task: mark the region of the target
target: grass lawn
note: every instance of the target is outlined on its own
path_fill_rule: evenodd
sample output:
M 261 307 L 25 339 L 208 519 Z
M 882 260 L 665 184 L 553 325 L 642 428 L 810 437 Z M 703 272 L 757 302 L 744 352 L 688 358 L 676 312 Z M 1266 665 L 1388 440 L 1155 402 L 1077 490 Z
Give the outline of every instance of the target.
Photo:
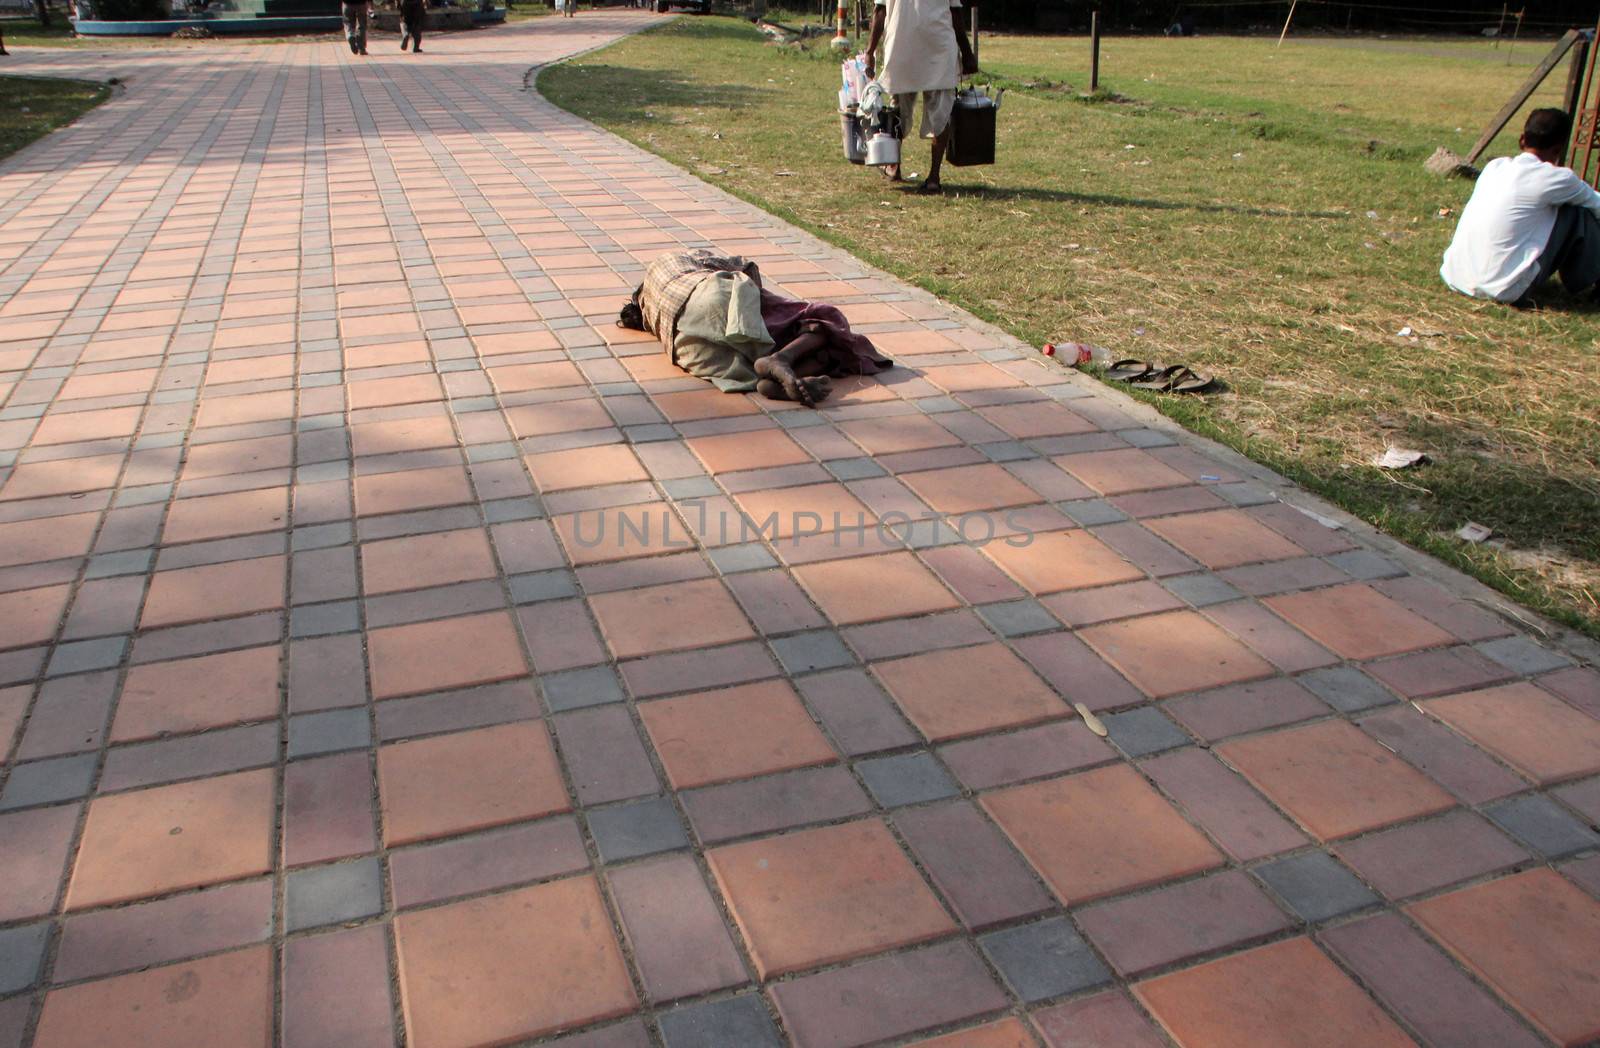
M 50 80 L 0 75 L 0 160 L 55 129 L 71 122 L 109 97 L 111 91 L 106 85 L 72 80 Z
M 912 197 L 840 159 L 834 101 L 839 66 L 820 41 L 809 51 L 766 45 L 750 26 L 725 18 L 685 18 L 544 72 L 539 87 L 554 101 L 990 320 L 1031 344 L 1063 339 L 1101 343 L 1117 355 L 1184 363 L 1223 376 L 1231 391 L 1211 399 L 1148 398 L 1181 423 L 1230 444 L 1402 538 L 1466 569 L 1533 607 L 1600 637 L 1600 313 L 1550 291 L 1545 310 L 1527 314 L 1453 295 L 1436 272 L 1470 185 L 1426 175 L 1420 162 L 1440 144 L 1463 152 L 1550 45 L 1523 40 L 1512 58 L 1482 41 L 1304 39 L 1275 50 L 1271 38 L 1108 38 L 1103 46 L 1102 99 L 1084 101 L 1089 45 L 1083 38 L 984 36 L 981 56 L 988 76 L 1009 88 L 1001 116 L 1000 163 L 945 172 L 946 198 Z M 1389 443 L 1426 450 L 1433 463 L 1397 476 L 1367 465 Z M 1492 527 L 1503 546 L 1470 547 L 1450 536 L 1469 519 Z M 926 166 L 925 145 L 909 145 L 908 171 Z M 1554 102 L 1564 77 L 1553 76 L 1535 105 Z M 1494 144 L 1498 153 L 1514 150 L 1514 133 Z

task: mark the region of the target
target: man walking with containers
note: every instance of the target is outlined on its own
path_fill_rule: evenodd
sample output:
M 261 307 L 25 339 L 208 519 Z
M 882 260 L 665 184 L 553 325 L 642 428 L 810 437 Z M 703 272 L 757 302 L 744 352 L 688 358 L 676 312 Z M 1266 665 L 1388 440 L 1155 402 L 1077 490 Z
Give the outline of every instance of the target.
M 977 62 L 961 19 L 962 0 L 876 0 L 866 59 L 866 75 L 877 78 L 886 92 L 893 96 L 901 115 L 903 134 L 912 129 L 919 94 L 923 103 L 919 136 L 932 139 L 931 167 L 918 192 L 935 193 L 941 192 L 940 171 L 949 142 L 951 116 L 961 75 L 977 72 Z M 880 76 L 876 56 L 881 42 L 884 51 Z M 898 164 L 889 170 L 890 178 L 901 177 Z

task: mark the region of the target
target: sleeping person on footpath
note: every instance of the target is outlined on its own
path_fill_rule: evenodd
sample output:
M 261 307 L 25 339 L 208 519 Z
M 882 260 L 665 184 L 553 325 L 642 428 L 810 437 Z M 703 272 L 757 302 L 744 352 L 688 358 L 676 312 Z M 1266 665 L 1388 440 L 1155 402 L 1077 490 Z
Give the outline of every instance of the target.
M 644 281 L 621 311 L 618 326 L 655 334 L 674 363 L 687 372 L 711 382 L 724 392 L 758 392 L 769 399 L 793 401 L 813 408 L 831 393 L 833 377 L 870 375 L 891 367 L 893 362 L 879 353 L 867 337 L 853 332 L 843 313 L 834 306 L 783 297 L 764 288 L 755 262 L 702 249 L 663 255 L 649 265 Z

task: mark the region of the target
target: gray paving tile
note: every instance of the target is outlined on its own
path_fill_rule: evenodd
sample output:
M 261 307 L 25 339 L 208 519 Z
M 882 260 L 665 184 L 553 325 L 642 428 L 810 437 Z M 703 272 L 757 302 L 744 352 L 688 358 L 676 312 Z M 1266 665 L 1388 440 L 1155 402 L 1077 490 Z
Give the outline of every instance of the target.
M 1524 636 L 1512 636 L 1476 644 L 1477 650 L 1497 663 L 1517 673 L 1530 675 L 1571 666 L 1573 661 L 1563 655 L 1549 649 Z
M 88 793 L 98 760 L 97 753 L 77 755 L 14 765 L 4 790 L 0 794 L 0 811 L 79 798 Z
M 888 808 L 920 803 L 958 795 L 960 788 L 930 753 L 919 752 L 861 761 L 856 764 L 856 769 L 879 804 Z
M 760 996 L 752 994 L 711 1002 L 681 1006 L 657 1014 L 657 1018 L 666 1048 L 782 1048 L 784 1043 Z
M 509 588 L 514 604 L 525 604 L 574 596 L 577 592 L 575 580 L 571 572 L 564 570 L 556 570 L 514 576 L 509 579 Z
M 731 574 L 773 567 L 777 565 L 777 559 L 763 546 L 757 542 L 718 547 L 708 550 L 708 554 L 714 566 L 723 574 Z
M 51 656 L 46 675 L 52 677 L 112 667 L 119 664 L 128 647 L 128 636 L 115 636 L 83 641 L 58 644 Z
M 291 717 L 289 723 L 287 752 L 290 759 L 368 747 L 371 742 L 370 720 L 365 706 L 304 714 Z
M 785 670 L 791 674 L 796 674 L 839 667 L 853 664 L 855 659 L 834 630 L 814 630 L 771 640 L 770 644 Z
M 1191 744 L 1191 738 L 1154 706 L 1146 706 L 1121 713 L 1100 715 L 1109 733 L 1111 741 L 1131 757 L 1140 757 Z
M 1197 608 L 1239 599 L 1243 594 L 1224 580 L 1210 573 L 1172 577 L 1161 580 L 1161 584 L 1176 596 Z
M 825 468 L 838 479 L 845 482 L 884 476 L 887 472 L 872 459 L 865 457 L 836 459 L 824 463 Z
M 1600 834 L 1549 798 L 1540 794 L 1525 794 L 1485 806 L 1482 811 L 1500 827 L 1547 858 L 1562 858 L 1590 848 L 1600 848 Z
M 682 822 L 670 798 L 658 797 L 589 811 L 586 817 L 602 861 L 609 863 L 685 847 L 689 844 Z
M 40 974 L 50 930 L 48 921 L 36 924 L 0 929 L 0 996 L 26 989 L 34 985 Z
M 978 606 L 976 610 L 990 626 L 1003 636 L 1013 637 L 1059 629 L 1062 623 L 1036 600 L 1026 599 Z
M 1058 503 L 1057 506 L 1079 525 L 1087 527 L 1120 522 L 1129 519 L 1128 515 L 1103 499 L 1085 499 Z
M 360 609 L 358 601 L 350 600 L 316 604 L 299 605 L 292 608 L 290 614 L 290 634 L 292 638 L 299 639 L 353 631 L 360 627 Z
M 553 713 L 623 701 L 623 690 L 614 670 L 609 666 L 601 666 L 541 675 L 539 679 L 546 701 Z
M 1324 852 L 1310 852 L 1274 861 L 1255 868 L 1252 872 L 1285 902 L 1305 922 L 1314 923 L 1377 903 L 1381 900 L 1349 870 Z
M 1065 917 L 1056 917 L 979 937 L 981 948 L 1019 997 L 1029 1004 L 1110 982 L 1111 974 Z
M 380 866 L 376 856 L 355 861 L 291 871 L 285 884 L 285 919 L 287 930 L 293 931 L 359 919 L 379 913 L 383 907 Z
M 1295 678 L 1298 682 L 1331 706 L 1342 712 L 1351 713 L 1397 702 L 1396 696 L 1360 670 L 1350 666 L 1336 666 L 1307 673 Z

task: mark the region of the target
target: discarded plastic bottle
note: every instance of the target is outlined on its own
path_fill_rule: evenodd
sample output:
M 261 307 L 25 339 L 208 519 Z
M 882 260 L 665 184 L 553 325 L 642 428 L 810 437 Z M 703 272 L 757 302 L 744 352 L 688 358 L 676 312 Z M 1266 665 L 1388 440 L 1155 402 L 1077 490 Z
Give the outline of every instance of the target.
M 1100 346 L 1075 342 L 1047 343 L 1041 348 L 1044 355 L 1056 357 L 1067 365 L 1080 367 L 1092 364 L 1099 366 L 1106 366 L 1112 361 L 1110 351 Z

